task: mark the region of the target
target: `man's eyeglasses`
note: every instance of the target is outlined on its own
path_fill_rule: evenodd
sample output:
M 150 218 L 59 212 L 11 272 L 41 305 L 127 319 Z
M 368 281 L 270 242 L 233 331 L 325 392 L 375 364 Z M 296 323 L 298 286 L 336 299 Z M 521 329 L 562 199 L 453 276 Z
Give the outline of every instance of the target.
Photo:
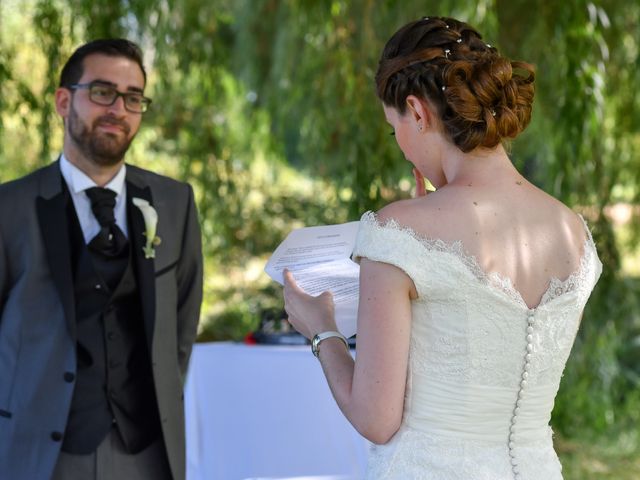
M 89 89 L 89 99 L 94 103 L 104 106 L 110 106 L 114 104 L 118 97 L 122 97 L 124 101 L 124 105 L 126 110 L 133 113 L 142 113 L 146 112 L 152 100 L 139 93 L 129 92 L 123 93 L 118 91 L 114 86 L 97 82 L 92 82 L 83 84 L 74 84 L 67 87 L 72 90 L 81 89 Z

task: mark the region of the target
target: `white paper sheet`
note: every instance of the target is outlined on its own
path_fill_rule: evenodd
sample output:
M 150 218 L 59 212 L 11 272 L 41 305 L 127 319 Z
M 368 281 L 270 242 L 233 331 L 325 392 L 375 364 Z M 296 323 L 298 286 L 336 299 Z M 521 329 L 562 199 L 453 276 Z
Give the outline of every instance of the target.
M 360 222 L 350 222 L 344 224 L 303 228 L 292 231 L 276 249 L 265 267 L 265 272 L 278 283 L 283 284 L 282 270 L 286 268 L 292 271 L 295 279 L 303 290 L 311 295 L 316 296 L 327 290 L 331 291 L 334 298 L 337 328 L 342 334 L 349 337 L 356 333 L 356 328 L 359 288 L 359 265 L 350 260 Z

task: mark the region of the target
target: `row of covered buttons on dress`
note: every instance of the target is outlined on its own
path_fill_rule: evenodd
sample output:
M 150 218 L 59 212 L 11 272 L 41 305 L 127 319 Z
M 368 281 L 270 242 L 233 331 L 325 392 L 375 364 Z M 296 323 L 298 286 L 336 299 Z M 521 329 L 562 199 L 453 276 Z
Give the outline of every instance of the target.
M 509 454 L 514 475 L 515 480 L 520 479 L 520 472 L 514 449 L 516 441 L 516 426 L 521 409 L 526 389 L 528 385 L 528 379 L 531 366 L 531 361 L 533 350 L 533 337 L 535 318 L 535 310 L 529 310 L 527 314 L 526 341 L 526 345 L 525 360 L 521 376 L 520 386 L 518 391 L 516 403 L 511 420 L 509 431 Z

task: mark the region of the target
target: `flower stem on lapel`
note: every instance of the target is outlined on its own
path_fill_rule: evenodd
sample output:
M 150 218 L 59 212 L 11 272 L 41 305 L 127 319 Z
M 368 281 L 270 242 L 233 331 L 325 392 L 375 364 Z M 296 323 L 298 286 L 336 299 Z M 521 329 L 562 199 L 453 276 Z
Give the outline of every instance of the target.
M 139 208 L 143 216 L 145 227 L 146 245 L 142 248 L 146 259 L 155 258 L 155 246 L 157 246 L 161 243 L 161 239 L 156 235 L 158 218 L 156 210 L 150 205 L 148 201 L 143 199 L 132 197 L 132 203 Z

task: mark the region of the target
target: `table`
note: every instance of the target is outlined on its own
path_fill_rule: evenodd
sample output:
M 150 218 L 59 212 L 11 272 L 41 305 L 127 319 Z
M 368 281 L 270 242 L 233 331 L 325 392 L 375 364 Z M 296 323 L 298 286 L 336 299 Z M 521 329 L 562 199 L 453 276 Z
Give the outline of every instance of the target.
M 269 346 L 218 342 L 194 345 L 185 392 L 187 447 L 187 480 L 242 480 L 250 478 L 275 478 L 316 476 L 346 480 L 359 480 L 364 477 L 368 444 L 343 417 L 331 395 L 319 363 L 311 354 L 308 346 Z

